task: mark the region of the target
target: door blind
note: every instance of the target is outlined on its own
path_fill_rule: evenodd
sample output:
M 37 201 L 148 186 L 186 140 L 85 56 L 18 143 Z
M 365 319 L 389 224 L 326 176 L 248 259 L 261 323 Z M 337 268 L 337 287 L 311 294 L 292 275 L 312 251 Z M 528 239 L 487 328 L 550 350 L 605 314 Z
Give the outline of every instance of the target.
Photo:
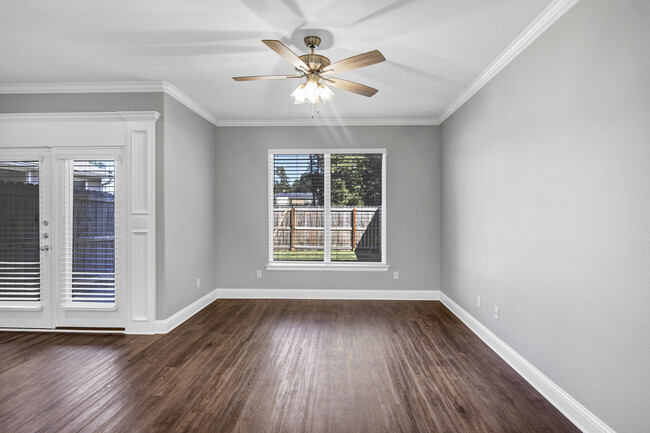
M 63 269 L 62 300 L 64 304 L 93 303 L 114 304 L 116 300 L 115 219 L 116 192 L 115 187 L 115 161 L 75 161 L 65 161 L 66 179 L 63 193 L 64 209 L 63 245 L 62 263 Z
M 39 176 L 39 161 L 24 161 L 20 162 L 0 162 L 0 303 L 39 303 L 41 298 L 39 237 L 40 205 Z

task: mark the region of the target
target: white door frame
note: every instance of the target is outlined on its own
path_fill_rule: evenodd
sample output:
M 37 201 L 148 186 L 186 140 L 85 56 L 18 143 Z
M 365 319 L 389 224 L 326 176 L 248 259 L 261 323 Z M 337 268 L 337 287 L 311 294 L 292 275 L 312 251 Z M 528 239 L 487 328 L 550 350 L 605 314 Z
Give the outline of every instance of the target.
M 156 229 L 155 194 L 155 124 L 160 114 L 153 111 L 144 112 L 0 114 L 0 155 L 5 152 L 20 153 L 24 156 L 37 149 L 41 151 L 50 149 L 59 154 L 75 154 L 85 150 L 96 152 L 105 149 L 122 149 L 123 155 L 123 200 L 126 218 L 125 226 L 123 291 L 119 308 L 123 308 L 124 328 L 127 333 L 155 334 L 156 283 L 155 278 L 156 247 L 155 240 Z M 52 300 L 51 309 L 58 305 L 58 300 Z

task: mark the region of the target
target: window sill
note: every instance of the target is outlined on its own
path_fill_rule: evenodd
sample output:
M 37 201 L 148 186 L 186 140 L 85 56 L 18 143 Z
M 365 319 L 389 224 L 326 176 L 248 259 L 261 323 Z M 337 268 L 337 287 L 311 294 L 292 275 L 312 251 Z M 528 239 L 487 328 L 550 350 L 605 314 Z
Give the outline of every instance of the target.
M 0 304 L 0 310 L 19 311 L 39 311 L 43 309 L 42 305 L 39 301 L 36 305 L 26 305 L 25 303 L 7 304 Z
M 384 264 L 374 264 L 370 263 L 358 264 L 321 263 L 316 264 L 296 262 L 287 262 L 283 263 L 270 263 L 266 265 L 266 270 L 299 271 L 364 271 L 387 272 L 391 266 Z
M 95 311 L 116 311 L 117 307 L 114 303 L 102 305 L 97 303 L 92 302 L 84 303 L 78 302 L 80 303 L 64 303 L 60 304 L 60 309 L 65 310 L 72 310 Z

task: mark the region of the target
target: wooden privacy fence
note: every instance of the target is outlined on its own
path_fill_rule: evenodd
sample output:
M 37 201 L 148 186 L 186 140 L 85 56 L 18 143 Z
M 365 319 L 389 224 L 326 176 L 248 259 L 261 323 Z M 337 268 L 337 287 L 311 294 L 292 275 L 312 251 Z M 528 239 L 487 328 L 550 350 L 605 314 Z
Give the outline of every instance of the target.
M 73 225 L 74 229 L 73 244 L 74 257 L 73 266 L 73 272 L 83 272 L 114 273 L 114 265 L 115 261 L 114 252 L 115 229 L 114 210 L 114 197 L 113 193 L 89 190 L 75 190 L 74 197 Z
M 30 263 L 39 262 L 40 258 L 39 243 L 39 189 L 37 185 L 15 182 L 0 181 L 0 262 L 15 262 Z
M 381 208 L 375 207 L 360 207 L 356 208 L 344 207 L 331 207 L 331 250 L 350 251 L 381 252 Z M 273 212 L 274 220 L 273 241 L 275 251 L 322 250 L 324 246 L 324 209 L 313 207 L 291 207 L 289 208 L 274 208 Z
M 0 300 L 40 301 L 39 201 L 39 189 L 37 185 L 20 182 L 11 182 L 0 180 Z
M 114 271 L 114 194 L 105 192 L 75 189 L 73 221 L 74 232 L 73 239 L 73 272 L 95 272 L 99 274 Z M 0 181 L 0 262 L 40 262 L 39 224 L 39 189 L 37 185 L 15 182 Z

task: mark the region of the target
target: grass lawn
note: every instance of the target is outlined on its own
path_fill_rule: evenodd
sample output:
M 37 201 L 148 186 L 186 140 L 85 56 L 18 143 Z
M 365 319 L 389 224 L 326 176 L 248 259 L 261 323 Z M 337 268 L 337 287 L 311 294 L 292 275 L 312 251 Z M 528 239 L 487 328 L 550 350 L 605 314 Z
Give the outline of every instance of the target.
M 281 251 L 279 252 L 274 252 L 274 261 L 324 261 L 324 251 Z M 357 255 L 352 251 L 331 251 L 331 261 L 358 261 Z

